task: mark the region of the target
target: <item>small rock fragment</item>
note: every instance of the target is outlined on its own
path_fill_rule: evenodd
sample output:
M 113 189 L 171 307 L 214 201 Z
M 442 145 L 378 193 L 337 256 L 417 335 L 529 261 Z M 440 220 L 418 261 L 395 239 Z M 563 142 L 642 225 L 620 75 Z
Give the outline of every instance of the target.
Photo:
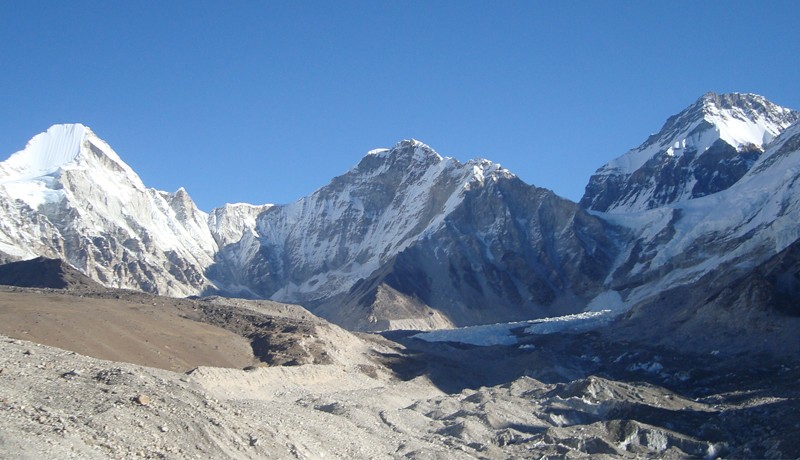
M 135 402 L 140 405 L 147 405 L 151 402 L 151 398 L 148 396 L 144 394 L 139 394 L 134 398 L 134 402 Z
M 61 377 L 65 379 L 70 380 L 77 378 L 80 374 L 76 371 L 72 370 L 62 374 Z

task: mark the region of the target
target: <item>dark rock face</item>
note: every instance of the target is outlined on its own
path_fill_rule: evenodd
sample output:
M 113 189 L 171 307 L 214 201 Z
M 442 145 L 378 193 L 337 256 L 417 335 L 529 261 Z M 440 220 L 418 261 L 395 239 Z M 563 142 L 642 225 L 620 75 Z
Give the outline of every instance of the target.
M 709 304 L 717 308 L 727 308 L 734 305 L 744 303 L 746 307 L 800 318 L 800 241 L 797 241 L 764 263 L 728 285 L 718 293 L 709 299 Z
M 8 263 L 0 266 L 0 284 L 20 287 L 66 289 L 79 287 L 90 288 L 102 288 L 99 284 L 69 265 L 58 259 L 50 259 L 43 257 L 33 259 Z
M 430 280 L 429 286 L 419 286 L 427 303 L 447 313 L 458 324 L 489 322 L 498 317 L 506 321 L 576 312 L 597 294 L 615 256 L 614 247 L 609 240 L 603 223 L 579 210 L 573 203 L 558 197 L 550 191 L 527 186 L 515 178 L 496 182 L 483 190 L 467 194 L 461 206 L 451 214 L 443 228 L 397 257 L 404 266 L 424 271 Z
M 694 163 L 694 169 L 691 173 L 696 182 L 691 191 L 690 198 L 696 198 L 719 192 L 728 188 L 740 179 L 751 168 L 762 152 L 755 146 L 746 146 L 738 151 L 723 141 L 718 140 L 695 161 L 694 158 L 687 158 L 679 168 L 686 170 L 690 169 L 690 165 Z M 676 197 L 661 200 L 666 203 L 675 201 Z M 669 174 L 673 177 L 681 177 L 685 174 Z
M 683 198 L 689 199 L 705 196 L 727 189 L 742 177 L 756 161 L 762 152 L 756 146 L 749 146 L 739 151 L 722 140 L 718 140 L 705 151 L 699 154 L 696 150 L 689 150 L 679 157 L 674 157 L 664 154 L 655 156 L 642 167 L 630 176 L 617 192 L 614 200 L 610 197 L 615 193 L 607 193 L 604 202 L 616 201 L 623 197 L 633 197 L 647 187 L 652 188 L 652 193 L 646 204 L 646 209 L 651 209 L 675 202 Z M 695 184 L 687 189 L 690 183 Z

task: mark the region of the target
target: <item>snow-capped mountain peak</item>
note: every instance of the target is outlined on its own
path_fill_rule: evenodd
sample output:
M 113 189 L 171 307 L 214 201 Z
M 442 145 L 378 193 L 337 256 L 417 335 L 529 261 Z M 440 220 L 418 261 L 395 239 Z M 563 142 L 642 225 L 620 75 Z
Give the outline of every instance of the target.
M 510 179 L 516 177 L 513 173 L 504 168 L 500 164 L 484 159 L 474 159 L 469 161 L 465 165 L 466 167 L 471 169 L 473 179 L 471 183 L 478 183 L 483 184 L 485 180 L 496 180 L 500 178 Z
M 31 179 L 51 175 L 66 167 L 84 167 L 89 164 L 92 154 L 105 165 L 121 171 L 132 178 L 136 178 L 136 182 L 141 183 L 137 176 L 119 157 L 108 145 L 94 134 L 91 129 L 81 124 L 59 124 L 51 126 L 48 130 L 33 137 L 23 150 L 17 152 L 0 165 L 0 180 L 7 181 Z
M 212 229 L 222 250 L 220 260 L 248 260 L 247 265 L 264 271 L 254 278 L 249 274 L 245 277 L 233 270 L 213 272 L 212 277 L 218 284 L 245 287 L 241 292 L 286 301 L 307 302 L 347 292 L 355 282 L 368 277 L 399 253 L 442 227 L 450 214 L 462 204 L 466 193 L 496 181 L 514 176 L 498 165 L 486 160 L 474 160 L 464 163 L 440 155 L 426 144 L 413 139 L 399 142 L 389 149 L 370 150 L 356 166 L 307 197 L 283 206 L 277 206 L 250 214 L 238 231 L 227 231 L 227 222 L 238 222 L 242 218 L 233 216 L 247 210 L 237 206 L 211 212 Z M 279 280 L 277 291 L 266 279 Z
M 110 146 L 94 134 L 91 129 L 81 124 L 60 124 L 51 126 L 47 131 L 35 136 L 28 142 L 24 149 L 15 153 L 5 161 L 0 162 L 0 183 L 17 199 L 21 200 L 34 209 L 46 203 L 59 202 L 71 188 L 62 186 L 64 182 L 70 183 L 79 175 L 91 176 L 93 181 L 101 184 L 115 195 L 119 189 L 115 184 L 124 183 L 143 193 L 146 188 L 136 173 L 120 159 Z
M 713 93 L 707 93 L 702 99 L 705 119 L 719 130 L 719 138 L 738 149 L 750 145 L 754 145 L 762 149 L 793 122 L 798 119 L 797 112 L 776 105 L 766 100 L 763 96 L 752 94 L 742 94 L 736 93 L 720 95 Z
M 581 203 L 584 207 L 599 211 L 616 212 L 642 211 L 677 201 L 708 195 L 723 190 L 733 184 L 750 168 L 769 142 L 800 117 L 800 113 L 774 104 L 759 95 L 738 93 L 724 94 L 707 93 L 686 109 L 667 120 L 662 129 L 637 148 L 631 150 L 597 170 L 590 182 Z
M 415 139 L 401 140 L 391 148 L 382 148 L 370 150 L 359 165 L 371 169 L 378 165 L 387 167 L 391 165 L 402 164 L 409 168 L 414 167 L 415 169 L 419 165 L 430 165 L 438 163 L 444 159 L 433 149 L 427 145 Z
M 367 156 L 371 156 L 388 157 L 392 155 L 403 155 L 412 154 L 419 159 L 430 155 L 434 155 L 441 158 L 430 146 L 416 139 L 406 139 L 399 142 L 389 149 L 385 148 L 379 148 L 371 150 L 367 153 Z
M 709 148 L 716 140 L 721 139 L 737 149 L 750 145 L 762 148 L 794 121 L 798 119 L 798 113 L 789 109 L 778 106 L 758 95 L 734 93 L 720 95 L 710 91 L 686 109 L 669 119 L 658 133 L 652 136 L 641 146 L 610 162 L 598 170 L 598 173 L 632 174 L 659 152 L 666 152 L 670 156 L 679 156 L 688 149 L 701 152 Z
M 173 194 L 146 188 L 139 177 L 110 147 L 87 127 L 80 124 L 55 125 L 30 140 L 25 148 L 0 164 L 0 207 L 7 225 L 0 229 L 0 250 L 18 259 L 38 255 L 61 258 L 90 276 L 109 285 L 179 295 L 194 293 L 208 282 L 197 268 L 210 264 L 216 245 L 208 227 L 206 214 L 198 210 L 186 191 L 181 189 Z M 160 261 L 151 265 L 148 259 Z

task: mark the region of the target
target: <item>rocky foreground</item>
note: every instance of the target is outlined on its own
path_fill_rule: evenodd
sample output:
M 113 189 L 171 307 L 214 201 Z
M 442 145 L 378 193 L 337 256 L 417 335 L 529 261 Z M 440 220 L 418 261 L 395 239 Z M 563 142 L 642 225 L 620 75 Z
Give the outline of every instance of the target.
M 301 309 L 280 304 L 219 299 L 165 299 L 117 290 L 61 294 L 54 291 L 9 289 L 0 295 L 0 314 L 16 295 L 26 295 L 31 310 L 58 295 L 64 304 L 101 302 L 122 317 L 141 319 L 142 307 L 161 302 L 160 309 L 181 319 L 234 334 L 251 344 L 253 364 L 241 368 L 200 366 L 184 372 L 99 359 L 21 339 L 24 334 L 3 329 L 0 339 L 0 458 L 554 458 L 573 457 L 614 458 L 654 457 L 669 458 L 783 458 L 800 456 L 800 406 L 798 402 L 800 367 L 795 359 L 715 352 L 692 355 L 612 340 L 597 333 L 528 336 L 520 338 L 521 345 L 481 347 L 450 343 L 425 343 L 402 332 L 357 336 L 310 316 Z M 189 335 L 187 347 L 198 361 L 217 346 L 210 340 L 200 349 Z M 74 328 L 69 315 L 52 316 L 38 322 L 61 321 L 61 329 Z M 140 343 L 162 345 L 163 331 L 155 330 Z M 136 343 L 122 351 L 136 357 Z

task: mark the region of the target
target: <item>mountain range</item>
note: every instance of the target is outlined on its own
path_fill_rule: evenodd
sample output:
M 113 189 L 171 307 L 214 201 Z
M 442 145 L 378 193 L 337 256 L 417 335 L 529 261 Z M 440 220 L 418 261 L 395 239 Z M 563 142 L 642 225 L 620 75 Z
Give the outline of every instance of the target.
M 797 309 L 784 300 L 797 292 L 800 197 L 794 182 L 800 177 L 800 113 L 778 106 L 755 94 L 707 94 L 665 123 L 662 129 L 636 148 L 596 170 L 578 204 L 558 196 L 552 191 L 526 184 L 513 173 L 488 160 L 459 161 L 442 156 L 418 140 L 403 140 L 390 149 L 371 150 L 358 164 L 312 194 L 288 205 L 229 204 L 206 213 L 198 209 L 184 188 L 172 193 L 149 189 L 109 146 L 83 124 L 56 125 L 31 139 L 27 146 L 0 164 L 0 261 L 9 262 L 41 257 L 58 258 L 100 284 L 178 297 L 214 294 L 298 303 L 320 316 L 354 330 L 425 329 L 495 323 L 605 309 L 623 312 L 632 320 L 657 315 L 680 318 L 687 336 L 704 322 L 685 313 L 739 304 L 759 286 L 763 307 L 795 315 Z

